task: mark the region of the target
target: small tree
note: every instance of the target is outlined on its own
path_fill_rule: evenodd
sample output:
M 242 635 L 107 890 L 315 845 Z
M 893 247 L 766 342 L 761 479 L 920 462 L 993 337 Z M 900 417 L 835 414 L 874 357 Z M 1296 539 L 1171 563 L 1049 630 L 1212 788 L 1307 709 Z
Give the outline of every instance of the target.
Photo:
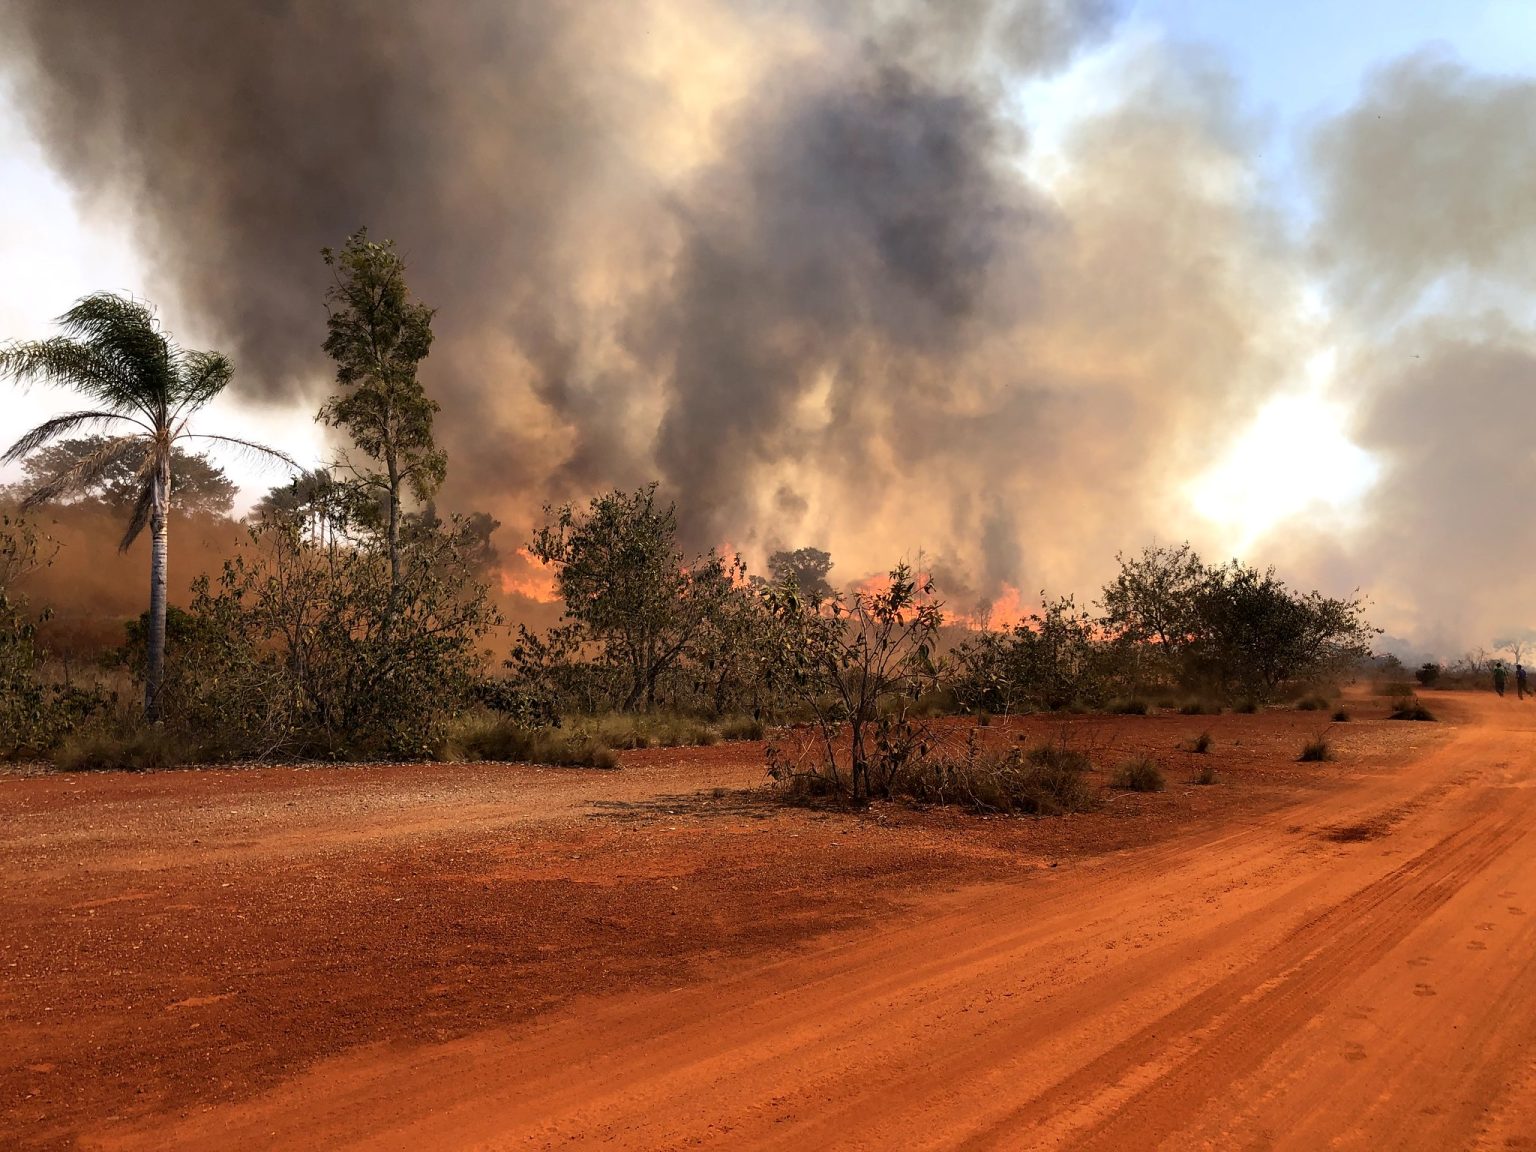
M 625 671 L 628 685 L 620 705 L 623 711 L 655 707 L 658 682 L 685 654 L 729 595 L 733 584 L 724 561 L 712 550 L 688 561 L 677 545 L 675 506 L 658 504 L 655 483 L 631 493 L 614 491 L 593 499 L 582 514 L 571 505 L 544 508 L 547 523 L 537 531 L 528 549 L 539 561 L 554 566 L 567 618 L 582 623 L 588 638 L 601 646 L 608 661 Z
M 894 694 L 901 698 L 935 674 L 932 657 L 943 608 L 934 598 L 931 578 L 915 575 L 907 564 L 899 564 L 890 571 L 888 585 L 881 591 L 858 591 L 849 598 L 833 595 L 825 612 L 799 598 L 798 590 L 788 585 L 767 590 L 766 597 L 783 630 L 780 661 L 791 674 L 802 699 L 815 716 L 826 760 L 825 770 L 836 788 L 843 787 L 837 753 L 841 722 L 849 727 L 850 772 L 846 790 L 854 801 L 864 801 L 887 786 L 917 742 L 893 730 L 904 717 L 882 723 L 880 702 Z
M 832 596 L 833 589 L 827 577 L 833 564 L 831 554 L 809 546 L 792 551 L 782 550 L 774 552 L 767 561 L 772 583 L 793 586 L 802 600 L 811 604 L 819 604 Z
M 142 486 L 131 460 L 110 453 L 111 438 L 100 436 L 66 439 L 38 449 L 21 461 L 29 486 L 39 488 L 53 478 L 79 469 L 84 462 L 106 454 L 109 463 L 91 480 L 81 485 L 75 496 L 97 500 L 115 510 L 130 512 L 138 498 Z M 171 486 L 169 504 L 171 511 L 226 517 L 231 511 L 238 487 L 204 454 L 187 451 L 175 444 L 171 450 Z
M 390 583 L 396 597 L 402 578 L 401 528 L 405 493 L 425 502 L 438 490 L 446 474 L 446 455 L 435 443 L 432 424 L 440 406 L 428 397 L 416 374 L 431 347 L 433 309 L 410 299 L 405 279 L 405 265 L 391 242 L 370 241 L 365 227 L 352 234 L 339 252 L 326 248 L 322 256 L 336 277 L 326 295 L 328 335 L 323 348 L 336 364 L 336 378 L 343 391 L 326 402 L 317 417 L 329 426 L 345 429 L 358 450 L 378 467 L 370 469 L 344 453 L 337 466 L 358 490 L 357 516 L 382 532 L 389 564 Z

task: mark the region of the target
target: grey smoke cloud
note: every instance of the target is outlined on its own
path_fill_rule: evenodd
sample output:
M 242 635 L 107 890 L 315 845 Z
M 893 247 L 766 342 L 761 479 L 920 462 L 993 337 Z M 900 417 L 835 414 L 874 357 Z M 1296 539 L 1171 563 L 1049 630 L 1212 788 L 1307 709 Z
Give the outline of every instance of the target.
M 1406 61 L 1378 78 L 1361 106 L 1326 128 L 1317 147 L 1322 216 L 1307 260 L 1254 183 L 1252 155 L 1262 136 L 1238 117 L 1220 69 L 1143 58 L 1117 76 L 1125 97 L 1063 140 L 1064 173 L 1047 185 L 1030 176 L 1031 144 L 1008 110 L 1022 82 L 1057 69 L 1113 32 L 1121 6 L 1104 0 L 867 0 L 846 4 L 709 0 L 419 4 L 411 0 L 229 5 L 15 0 L 0 11 L 0 65 L 12 70 L 51 161 L 100 211 L 130 214 L 162 294 L 237 357 L 243 386 L 280 403 L 315 404 L 327 390 L 319 252 L 362 223 L 401 244 L 417 294 L 440 309 L 428 374 L 452 461 L 447 500 L 496 513 L 514 544 L 544 503 L 660 478 L 677 501 L 692 545 L 731 543 L 759 563 L 776 546 L 823 545 L 848 577 L 925 547 L 969 610 L 1012 587 L 1090 592 L 1105 579 L 1115 551 L 1200 533 L 1178 491 L 1310 354 L 1317 330 L 1301 313 L 1311 275 L 1325 274 L 1364 363 L 1379 364 L 1374 341 L 1414 306 L 1423 314 L 1471 284 L 1528 292 L 1534 200 L 1516 196 L 1532 128 L 1529 92 L 1430 60 Z M 1360 438 L 1406 477 L 1426 444 L 1462 460 L 1457 443 L 1422 438 L 1391 398 L 1427 403 L 1445 376 L 1398 376 L 1375 367 L 1359 376 Z M 1419 587 L 1396 529 L 1410 520 L 1431 536 L 1451 507 L 1430 493 L 1413 509 L 1382 499 L 1376 534 L 1325 569 L 1370 587 L 1381 573 L 1405 604 Z M 1427 362 L 1477 378 L 1491 412 L 1526 346 L 1514 332 L 1457 349 L 1424 335 Z

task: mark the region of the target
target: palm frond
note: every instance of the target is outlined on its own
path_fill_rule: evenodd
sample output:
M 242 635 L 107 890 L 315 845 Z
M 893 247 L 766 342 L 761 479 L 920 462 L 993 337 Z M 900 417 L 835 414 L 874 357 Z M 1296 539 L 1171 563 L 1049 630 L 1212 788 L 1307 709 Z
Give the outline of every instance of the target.
M 81 299 L 57 321 L 66 335 L 91 348 L 106 361 L 114 366 L 134 405 L 152 416 L 173 403 L 176 380 L 175 363 L 177 349 L 161 330 L 151 307 L 128 296 L 112 293 L 99 293 Z
M 229 384 L 234 372 L 232 363 L 221 353 L 214 351 L 184 352 L 178 355 L 175 412 L 177 417 L 196 411 L 216 396 Z
M 152 457 L 151 447 L 142 436 L 134 435 L 114 439 L 92 453 L 81 458 L 26 496 L 21 507 L 28 510 L 63 496 L 88 490 L 98 479 L 114 465 L 138 451 L 144 453 L 147 460 Z
M 93 425 L 101 425 L 120 420 L 126 420 L 139 426 L 147 432 L 153 432 L 144 422 L 120 412 L 100 411 L 78 411 L 49 419 L 30 430 L 13 443 L 0 458 L 0 463 L 12 463 L 51 441 L 72 431 L 83 430 Z
M 11 376 L 25 383 L 38 382 L 48 386 L 67 387 L 80 392 L 109 407 L 147 412 L 133 378 L 125 373 L 124 366 L 99 349 L 65 337 L 54 337 L 40 341 L 12 342 L 0 348 L 0 376 Z
M 154 499 L 154 488 L 152 484 L 146 484 L 140 491 L 139 496 L 119 546 L 120 552 L 126 552 L 148 524 L 153 511 Z
M 233 446 L 243 458 L 259 464 L 267 464 L 278 463 L 298 471 L 300 465 L 290 456 L 284 452 L 256 442 L 234 437 L 213 434 L 189 433 L 180 437 L 187 439 L 209 440 Z

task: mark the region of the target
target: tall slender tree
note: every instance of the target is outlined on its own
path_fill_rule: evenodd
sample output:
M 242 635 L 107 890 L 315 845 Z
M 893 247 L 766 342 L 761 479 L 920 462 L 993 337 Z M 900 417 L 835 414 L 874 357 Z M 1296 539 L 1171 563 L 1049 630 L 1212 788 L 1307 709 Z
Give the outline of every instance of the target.
M 190 431 L 188 419 L 223 390 L 233 375 L 232 363 L 220 353 L 181 349 L 160 327 L 150 306 L 121 294 L 101 293 L 84 298 L 57 320 L 62 334 L 42 341 L 11 342 L 0 347 L 0 376 L 74 389 L 94 405 L 46 420 L 16 440 L 0 458 L 4 464 L 20 460 L 44 445 L 76 433 L 105 432 L 102 443 L 32 489 L 23 502 L 24 509 L 91 490 L 103 477 L 130 466 L 137 491 L 120 547 L 125 552 L 148 526 L 151 533 L 150 605 L 144 715 L 151 722 L 158 720 L 164 671 L 169 514 L 176 446 L 187 439 L 205 441 L 294 465 L 284 453 L 249 440 Z
M 372 469 L 344 454 L 337 467 L 359 489 L 363 509 L 374 509 L 387 546 L 393 590 L 399 588 L 402 569 L 401 546 L 402 505 L 406 491 L 423 503 L 433 498 L 446 473 L 446 456 L 433 439 L 433 420 L 440 406 L 428 397 L 417 376 L 418 366 L 431 350 L 433 309 L 410 298 L 405 279 L 405 264 L 390 241 L 371 241 L 364 227 L 351 235 L 341 250 L 323 249 L 323 258 L 336 277 L 326 296 L 328 336 L 323 347 L 336 363 L 336 380 L 343 390 L 325 403 L 318 416 L 327 425 L 346 429 L 358 450 L 376 464 Z

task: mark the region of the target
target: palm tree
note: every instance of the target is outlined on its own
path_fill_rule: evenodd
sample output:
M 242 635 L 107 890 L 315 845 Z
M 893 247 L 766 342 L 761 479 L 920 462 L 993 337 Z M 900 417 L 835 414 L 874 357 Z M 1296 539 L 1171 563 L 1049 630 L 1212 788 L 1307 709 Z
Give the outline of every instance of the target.
M 152 538 L 145 716 L 151 724 L 159 719 L 165 648 L 168 521 L 174 446 L 181 440 L 198 439 L 231 445 L 246 453 L 294 464 L 283 452 L 234 437 L 191 433 L 187 419 L 223 390 L 232 377 L 233 365 L 220 353 L 183 350 L 161 331 L 151 307 L 125 296 L 103 292 L 83 299 L 57 320 L 63 335 L 40 341 L 12 342 L 0 348 L 0 375 L 74 389 L 97 406 L 48 419 L 19 438 L 0 458 L 0 463 L 10 463 L 71 432 L 111 431 L 97 450 L 83 456 L 32 491 L 23 501 L 23 510 L 84 491 L 111 469 L 125 463 L 132 466 L 138 495 L 119 547 L 125 552 L 148 525 Z

